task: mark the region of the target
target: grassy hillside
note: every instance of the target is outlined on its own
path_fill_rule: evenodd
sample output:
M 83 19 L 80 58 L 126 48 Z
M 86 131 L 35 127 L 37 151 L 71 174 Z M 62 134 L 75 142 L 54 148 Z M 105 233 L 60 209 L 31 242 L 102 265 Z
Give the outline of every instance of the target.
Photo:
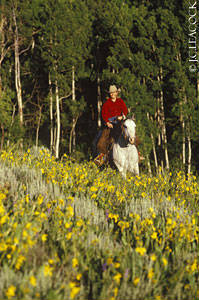
M 0 152 L 0 299 L 91 299 L 95 300 L 114 299 L 128 300 L 169 299 L 199 299 L 199 186 L 198 179 L 192 175 L 186 177 L 182 172 L 170 173 L 156 177 L 149 177 L 146 173 L 138 177 L 132 177 L 129 173 L 125 181 L 118 173 L 110 169 L 100 172 L 92 162 L 78 163 L 65 156 L 59 161 L 52 157 L 47 150 L 37 150 L 31 149 L 24 153 Z

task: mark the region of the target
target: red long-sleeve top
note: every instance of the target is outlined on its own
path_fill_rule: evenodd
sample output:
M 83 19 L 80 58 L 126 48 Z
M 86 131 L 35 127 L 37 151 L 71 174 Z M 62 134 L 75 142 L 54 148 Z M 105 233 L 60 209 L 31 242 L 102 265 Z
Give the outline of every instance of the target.
M 107 123 L 109 118 L 122 115 L 122 113 L 126 116 L 128 112 L 128 110 L 125 103 L 124 102 L 121 98 L 117 98 L 115 102 L 112 101 L 110 97 L 103 105 L 102 108 L 102 117 L 105 123 Z

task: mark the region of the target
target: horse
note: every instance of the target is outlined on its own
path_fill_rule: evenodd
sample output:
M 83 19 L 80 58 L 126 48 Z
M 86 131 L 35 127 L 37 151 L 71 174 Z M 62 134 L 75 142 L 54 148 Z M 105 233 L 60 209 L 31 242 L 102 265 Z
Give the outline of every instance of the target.
M 136 137 L 135 136 L 135 130 L 136 126 L 135 122 L 131 119 L 127 119 L 122 122 L 121 121 L 120 132 L 117 138 L 117 139 L 114 140 L 112 148 L 112 157 L 113 161 L 117 168 L 124 178 L 126 178 L 126 172 L 129 171 L 133 173 L 134 175 L 138 175 L 139 177 L 139 166 L 138 162 L 139 162 L 138 152 L 137 148 L 135 144 Z

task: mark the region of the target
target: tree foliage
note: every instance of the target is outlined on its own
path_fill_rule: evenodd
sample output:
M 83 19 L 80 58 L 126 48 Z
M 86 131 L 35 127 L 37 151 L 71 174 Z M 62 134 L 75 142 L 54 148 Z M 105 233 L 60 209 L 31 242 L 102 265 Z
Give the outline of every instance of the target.
M 198 162 L 195 156 L 198 145 L 198 106 L 197 73 L 191 73 L 189 69 L 188 53 L 189 15 L 188 4 L 186 0 L 180 2 L 164 0 L 160 1 L 84 0 L 67 0 L 51 1 L 33 0 L 28 2 L 13 0 L 1 1 L 0 6 L 0 118 L 3 129 L 9 130 L 9 124 L 18 124 L 18 115 L 17 92 L 15 86 L 15 30 L 17 25 L 18 33 L 21 89 L 23 101 L 24 125 L 20 135 L 13 130 L 7 135 L 1 131 L 2 137 L 1 141 L 2 145 L 13 137 L 16 142 L 18 136 L 24 135 L 22 139 L 34 144 L 37 134 L 40 143 L 49 146 L 50 140 L 50 129 L 53 125 L 55 133 L 57 116 L 56 105 L 56 88 L 58 89 L 61 121 L 61 148 L 64 153 L 68 147 L 72 131 L 76 133 L 76 149 L 82 149 L 86 156 L 91 148 L 91 141 L 94 137 L 97 125 L 97 89 L 100 83 L 102 98 L 106 98 L 109 85 L 114 84 L 121 88 L 121 96 L 127 104 L 130 114 L 135 114 L 138 131 L 142 140 L 142 150 L 153 166 L 156 152 L 159 165 L 167 165 L 166 160 L 170 160 L 170 165 L 176 166 L 176 160 L 180 159 L 182 167 L 189 163 L 191 153 L 193 170 L 197 168 Z M 52 95 L 53 120 L 50 121 L 50 104 L 49 100 Z M 73 74 L 75 83 L 75 92 L 72 86 Z M 13 20 L 13 11 L 16 15 L 16 24 Z M 185 155 L 185 163 L 181 156 Z M 74 67 L 75 73 L 71 74 Z M 168 159 L 166 152 L 168 148 Z

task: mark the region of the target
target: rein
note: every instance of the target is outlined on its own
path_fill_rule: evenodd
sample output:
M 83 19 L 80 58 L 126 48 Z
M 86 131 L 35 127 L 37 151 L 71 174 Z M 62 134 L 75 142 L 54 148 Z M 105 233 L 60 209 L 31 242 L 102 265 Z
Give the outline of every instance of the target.
M 134 145 L 132 144 L 135 144 L 135 138 L 132 138 L 132 139 L 127 136 L 125 131 L 124 124 L 123 122 L 121 126 L 122 131 L 120 136 L 123 136 L 124 139 L 127 147 L 128 144 Z

